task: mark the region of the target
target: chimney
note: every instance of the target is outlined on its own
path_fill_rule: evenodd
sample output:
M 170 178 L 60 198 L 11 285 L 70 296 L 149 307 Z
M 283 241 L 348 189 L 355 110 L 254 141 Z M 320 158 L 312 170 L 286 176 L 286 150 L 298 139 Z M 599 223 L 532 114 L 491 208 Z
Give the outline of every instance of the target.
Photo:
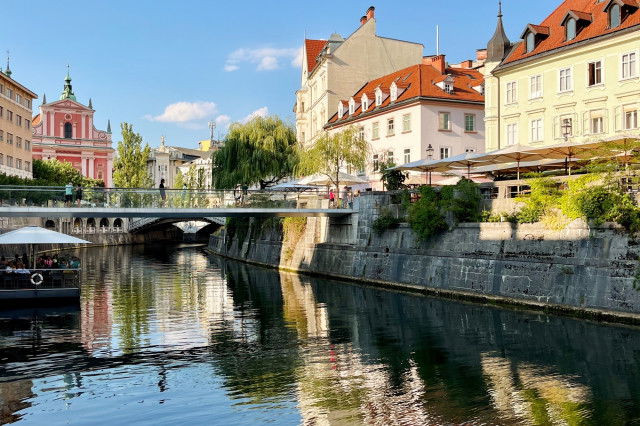
M 471 60 L 465 60 L 460 63 L 460 67 L 464 69 L 469 69 L 473 68 L 473 61 Z
M 367 22 L 367 16 L 362 16 L 360 19 L 360 24 L 363 25 Z
M 370 6 L 367 11 L 366 14 L 367 21 L 375 18 L 375 8 L 374 6 Z
M 428 57 L 423 57 L 423 64 L 428 65 L 430 65 L 437 69 L 440 73 L 441 74 L 445 74 L 446 63 L 444 54 L 440 54 L 442 55 L 436 55 Z
M 487 58 L 487 49 L 479 49 L 477 50 L 476 51 L 476 60 L 479 61 L 485 61 Z

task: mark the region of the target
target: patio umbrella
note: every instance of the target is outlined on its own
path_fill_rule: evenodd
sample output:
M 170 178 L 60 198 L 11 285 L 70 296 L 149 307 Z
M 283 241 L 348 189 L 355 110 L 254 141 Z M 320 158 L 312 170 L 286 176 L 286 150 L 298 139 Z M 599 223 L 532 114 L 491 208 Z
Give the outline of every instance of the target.
M 331 178 L 327 175 L 321 173 L 318 173 L 302 178 L 295 183 L 298 185 L 331 185 L 335 183 L 331 179 L 336 177 L 331 175 Z M 345 173 L 339 172 L 338 176 L 339 184 L 351 185 L 364 184 L 368 184 L 370 181 Z
M 29 226 L 5 233 L 0 236 L 0 245 L 28 245 L 30 248 L 34 266 L 35 264 L 35 255 L 34 246 L 42 244 L 91 244 L 91 242 L 84 240 L 65 234 L 35 226 Z
M 301 185 L 296 182 L 298 181 L 290 181 L 292 182 L 287 182 L 276 185 L 268 189 L 275 191 L 303 192 L 309 190 L 315 190 L 319 189 L 319 185 Z
M 490 157 L 486 157 L 486 154 L 464 153 L 459 155 L 445 159 L 439 160 L 437 167 L 441 169 L 447 169 L 444 171 L 453 170 L 462 167 L 467 168 L 467 177 L 470 177 L 471 173 L 471 167 L 479 166 L 494 163 L 495 161 Z
M 520 180 L 520 163 L 525 162 L 543 160 L 549 158 L 536 151 L 536 148 L 527 146 L 523 146 L 519 144 L 515 144 L 499 150 L 490 152 L 483 155 L 479 155 L 479 159 L 495 163 L 502 163 L 515 162 L 517 171 L 517 179 Z

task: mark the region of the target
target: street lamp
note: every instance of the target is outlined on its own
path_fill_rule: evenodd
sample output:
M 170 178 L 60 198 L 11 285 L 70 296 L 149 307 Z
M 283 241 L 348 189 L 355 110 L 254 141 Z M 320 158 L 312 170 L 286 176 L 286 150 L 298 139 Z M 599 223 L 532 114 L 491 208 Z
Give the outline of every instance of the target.
M 572 120 L 568 118 L 562 119 L 561 129 L 565 144 L 567 144 L 569 138 L 572 134 Z M 571 170 L 569 167 L 570 156 L 565 158 L 565 173 L 571 174 Z
M 431 144 L 429 144 L 426 150 L 428 160 L 431 161 L 433 158 L 434 149 Z M 431 186 L 431 172 L 429 169 L 428 174 L 428 185 Z

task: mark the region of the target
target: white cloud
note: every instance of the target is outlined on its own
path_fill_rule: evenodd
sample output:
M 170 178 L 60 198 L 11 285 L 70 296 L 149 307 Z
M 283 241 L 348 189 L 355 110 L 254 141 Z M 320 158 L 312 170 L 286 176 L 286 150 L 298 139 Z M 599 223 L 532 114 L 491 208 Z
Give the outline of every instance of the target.
M 144 117 L 151 121 L 178 123 L 185 123 L 210 117 L 217 112 L 217 107 L 215 103 L 211 102 L 178 102 L 167 106 L 162 114 L 155 116 L 148 115 Z
M 240 122 L 245 123 L 256 117 L 266 117 L 269 113 L 268 107 L 264 106 L 264 107 L 258 109 L 252 112 L 248 115 Z
M 302 48 L 261 48 L 255 49 L 241 48 L 234 51 L 228 56 L 223 69 L 228 72 L 236 71 L 240 68 L 240 64 L 245 63 L 255 64 L 257 71 L 272 71 L 280 68 L 280 60 L 288 60 L 294 68 L 301 66 L 302 60 Z
M 231 117 L 228 115 L 223 114 L 216 117 L 215 122 L 218 128 L 228 128 L 229 125 L 231 121 Z

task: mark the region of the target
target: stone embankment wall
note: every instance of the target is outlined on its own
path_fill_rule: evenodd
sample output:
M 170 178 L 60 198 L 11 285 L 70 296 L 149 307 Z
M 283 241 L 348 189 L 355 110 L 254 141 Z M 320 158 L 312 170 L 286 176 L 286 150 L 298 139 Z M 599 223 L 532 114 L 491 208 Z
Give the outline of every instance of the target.
M 224 229 L 211 236 L 209 246 L 212 252 L 236 259 L 292 270 L 415 290 L 452 297 L 528 306 L 556 311 L 566 311 L 603 319 L 640 322 L 640 281 L 639 274 L 640 242 L 614 227 L 591 228 L 578 220 L 561 231 L 551 231 L 538 224 L 517 225 L 506 223 L 461 224 L 454 229 L 426 242 L 419 242 L 407 224 L 378 236 L 372 229 L 372 223 L 390 203 L 390 196 L 374 193 L 361 196 L 354 204 L 359 213 L 343 219 L 309 219 L 300 239 L 274 228 L 266 228 L 253 220 L 242 242 L 234 238 L 227 240 Z

